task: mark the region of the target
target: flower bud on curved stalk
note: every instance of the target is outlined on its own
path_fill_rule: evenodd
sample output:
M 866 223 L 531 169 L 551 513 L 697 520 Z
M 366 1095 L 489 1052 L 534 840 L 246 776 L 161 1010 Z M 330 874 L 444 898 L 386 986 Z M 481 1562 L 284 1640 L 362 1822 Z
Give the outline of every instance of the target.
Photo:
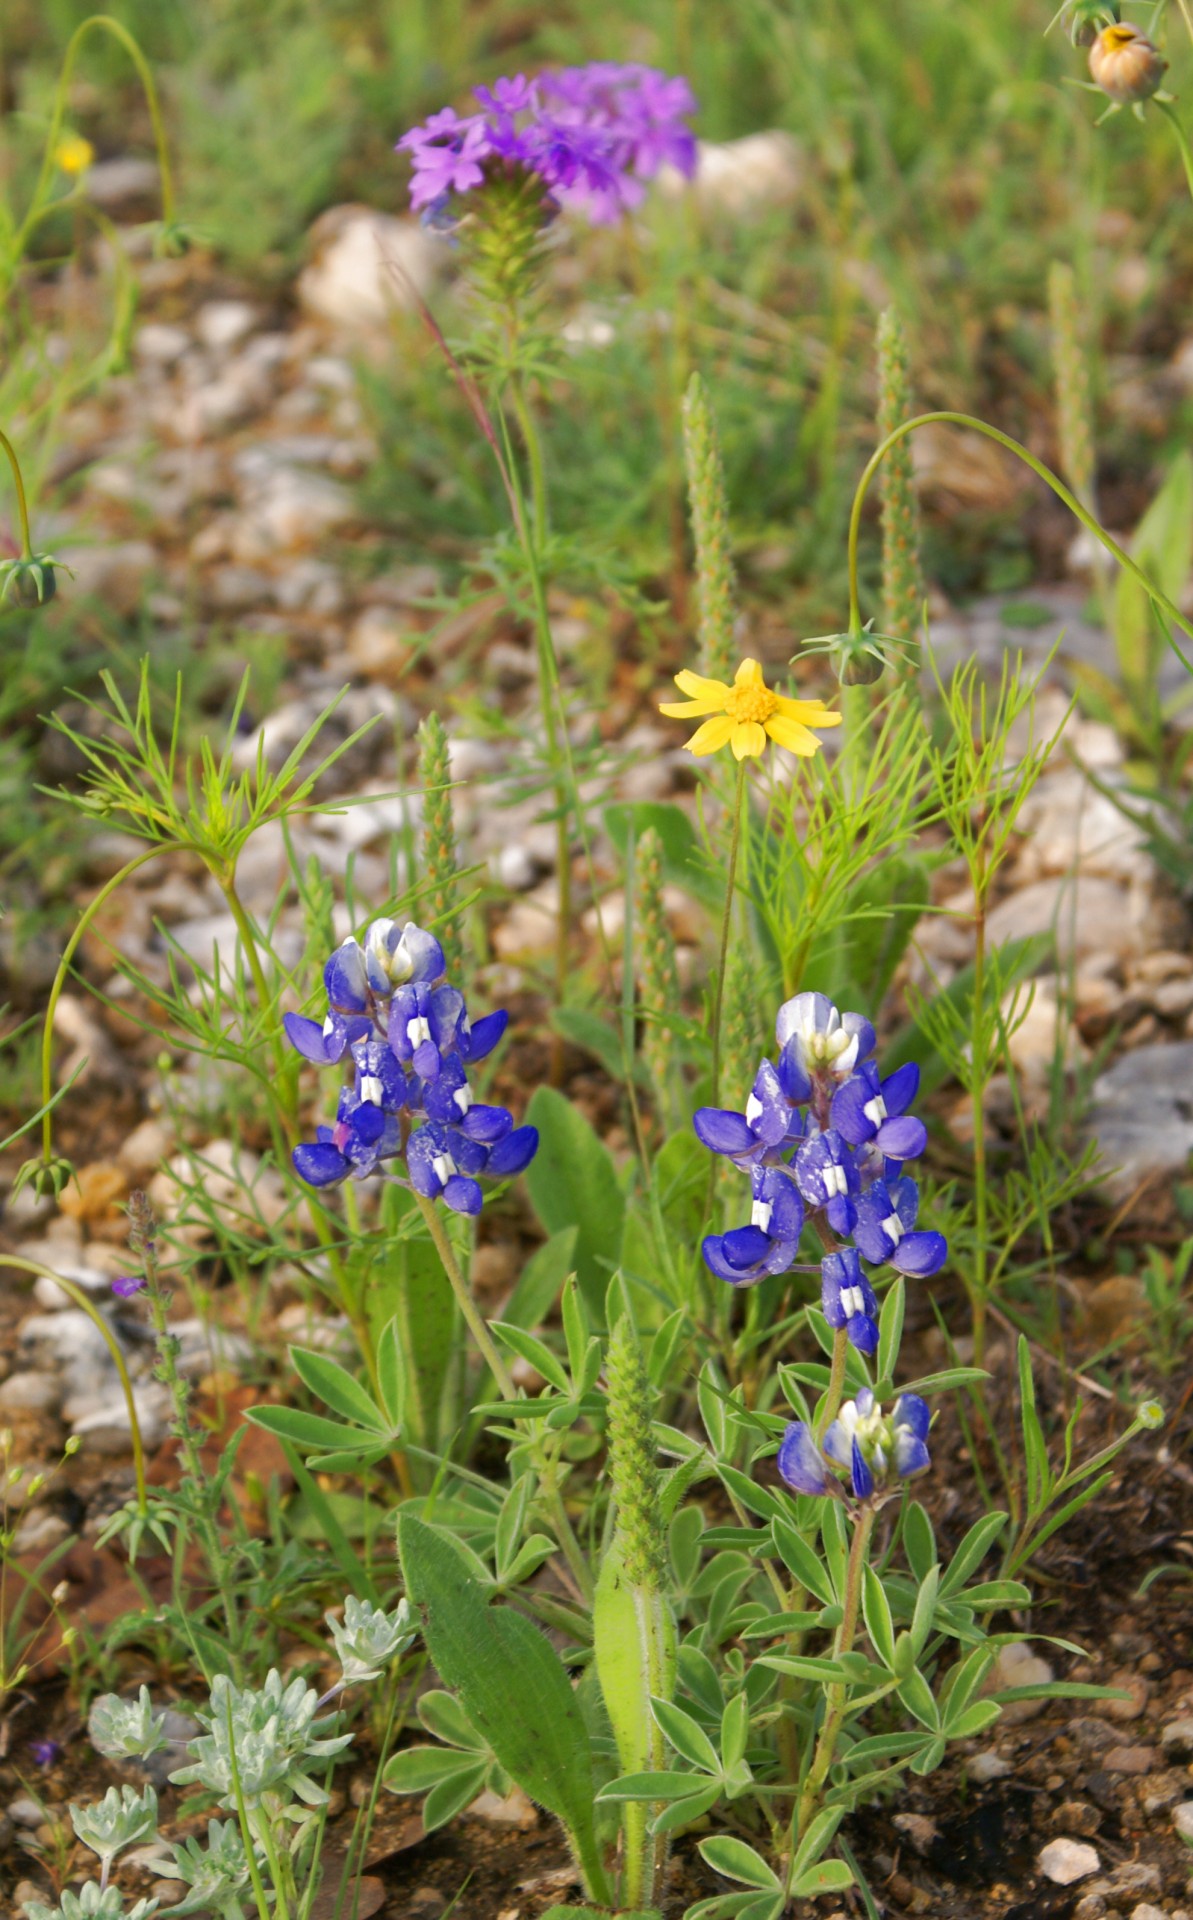
M 1134 105 L 1151 97 L 1159 90 L 1168 64 L 1152 41 L 1137 28 L 1127 23 L 1116 23 L 1102 28 L 1090 48 L 1089 67 L 1093 81 L 1116 105 Z

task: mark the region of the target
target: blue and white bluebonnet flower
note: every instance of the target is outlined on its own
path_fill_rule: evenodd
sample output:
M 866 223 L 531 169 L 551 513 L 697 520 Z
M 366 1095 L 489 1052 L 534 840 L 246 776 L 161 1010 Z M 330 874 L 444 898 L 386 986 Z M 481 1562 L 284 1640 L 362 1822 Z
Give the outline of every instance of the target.
M 834 1330 L 846 1329 L 852 1346 L 868 1356 L 877 1349 L 879 1335 L 877 1296 L 862 1270 L 857 1251 L 850 1246 L 826 1255 L 821 1262 L 822 1288 L 822 1309 L 827 1324 Z
M 843 1498 L 846 1486 L 858 1501 L 879 1501 L 894 1483 L 925 1472 L 931 1463 L 926 1442 L 932 1418 L 926 1402 L 915 1394 L 902 1394 L 886 1416 L 868 1388 L 842 1405 L 819 1447 L 810 1426 L 804 1422 L 789 1423 L 779 1449 L 777 1463 L 780 1476 L 795 1493 Z
M 918 1208 L 919 1191 L 917 1183 L 908 1176 L 889 1182 L 877 1179 L 858 1199 L 853 1234 L 856 1246 L 865 1258 L 875 1264 L 888 1263 L 904 1274 L 925 1278 L 938 1271 L 947 1256 L 947 1244 L 941 1233 L 914 1229 Z
M 927 1132 L 923 1122 L 906 1113 L 919 1088 L 920 1073 L 917 1065 L 910 1062 L 883 1080 L 873 1062 L 866 1061 L 835 1091 L 829 1112 L 832 1125 L 854 1148 L 872 1144 L 885 1159 L 900 1162 L 919 1157 L 927 1145 Z
M 876 1038 L 872 1024 L 863 1016 L 854 1012 L 841 1015 L 826 995 L 817 992 L 802 992 L 782 1004 L 776 1020 L 776 1039 L 783 1053 L 790 1049 L 792 1060 L 807 1076 L 827 1074 L 838 1080 L 845 1078 L 874 1051 Z
M 537 1149 L 538 1135 L 533 1127 L 515 1129 L 512 1114 L 503 1107 L 474 1102 L 467 1066 L 486 1057 L 504 1034 L 508 1016 L 502 1009 L 471 1024 L 463 994 L 443 978 L 444 951 L 433 935 L 413 924 L 384 919 L 371 923 L 361 941 L 345 940 L 323 969 L 330 1010 L 324 1023 L 294 1015 L 285 1016 L 285 1031 L 298 1052 L 318 1065 L 335 1065 L 350 1056 L 354 1081 L 341 1089 L 334 1125 L 318 1127 L 315 1141 L 299 1144 L 292 1155 L 297 1172 L 312 1186 L 329 1187 L 347 1178 L 364 1179 L 404 1153 L 409 1182 L 420 1194 L 472 1215 L 481 1209 L 480 1177 L 506 1177 L 525 1168 Z
M 882 1078 L 872 1058 L 876 1043 L 873 1026 L 861 1013 L 841 1014 L 823 994 L 806 991 L 783 1003 L 777 1018 L 778 1059 L 762 1061 L 744 1111 L 708 1107 L 697 1110 L 692 1124 L 702 1143 L 750 1175 L 753 1204 L 750 1223 L 704 1238 L 702 1252 L 710 1271 L 733 1286 L 751 1285 L 797 1268 L 802 1227 L 813 1216 L 825 1250 L 821 1265 L 822 1307 L 829 1326 L 867 1355 L 877 1347 L 877 1295 L 860 1261 L 923 1277 L 936 1272 L 948 1255 L 943 1235 L 914 1229 L 919 1191 L 900 1169 L 925 1149 L 928 1130 L 908 1110 L 919 1087 L 919 1069 L 911 1063 Z
M 754 1199 L 750 1224 L 722 1235 L 705 1237 L 701 1251 L 712 1273 L 734 1285 L 752 1285 L 768 1276 L 788 1271 L 794 1262 L 804 1221 L 804 1207 L 796 1185 L 786 1169 L 755 1166 L 750 1171 Z

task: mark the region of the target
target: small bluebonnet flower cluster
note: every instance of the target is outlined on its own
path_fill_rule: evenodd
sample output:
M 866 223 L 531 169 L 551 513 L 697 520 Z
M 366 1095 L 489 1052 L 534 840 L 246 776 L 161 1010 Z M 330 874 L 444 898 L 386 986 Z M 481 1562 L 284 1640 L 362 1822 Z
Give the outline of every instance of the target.
M 288 1013 L 283 1022 L 290 1044 L 317 1065 L 354 1064 L 353 1082 L 341 1090 L 334 1126 L 319 1126 L 316 1141 L 295 1147 L 292 1158 L 298 1174 L 319 1188 L 372 1175 L 384 1162 L 404 1155 L 409 1186 L 463 1214 L 478 1214 L 482 1204 L 481 1177 L 508 1177 L 523 1171 L 538 1149 L 538 1131 L 532 1126 L 515 1127 L 508 1109 L 474 1102 L 466 1069 L 489 1055 L 505 1031 L 508 1015 L 500 1010 L 471 1023 L 462 993 L 446 981 L 443 949 L 433 935 L 412 923 L 380 919 L 368 926 L 362 943 L 350 937 L 330 957 L 323 972 L 329 1010 L 323 1022 Z
M 763 1059 L 744 1112 L 702 1107 L 694 1116 L 695 1131 L 705 1146 L 739 1166 L 750 1178 L 753 1203 L 750 1224 L 703 1240 L 704 1259 L 713 1273 L 735 1286 L 751 1285 L 794 1268 L 805 1220 L 816 1214 L 825 1250 L 821 1263 L 822 1309 L 830 1328 L 844 1330 L 859 1352 L 873 1353 L 878 1343 L 877 1298 L 861 1261 L 923 1278 L 939 1270 L 948 1250 L 941 1233 L 916 1229 L 918 1186 L 901 1169 L 927 1145 L 926 1128 L 907 1112 L 918 1090 L 919 1069 L 910 1063 L 883 1079 L 872 1059 L 876 1043 L 873 1026 L 859 1013 L 841 1014 L 822 993 L 801 993 L 780 1007 L 776 1025 L 778 1064 Z
M 492 169 L 538 176 L 551 203 L 581 212 L 593 225 L 610 225 L 643 200 L 646 182 L 668 163 L 690 178 L 696 166 L 696 145 L 687 121 L 696 104 L 687 82 L 642 65 L 599 62 L 527 78 L 521 75 L 474 90 L 481 112 L 462 117 L 447 107 L 404 135 L 397 146 L 412 156 L 411 205 L 432 220 L 446 213 L 450 197 L 480 186 Z
M 789 1423 L 778 1452 L 777 1465 L 782 1479 L 798 1494 L 844 1497 L 844 1482 L 859 1502 L 878 1499 L 893 1480 L 905 1480 L 926 1471 L 931 1463 L 926 1442 L 931 1421 L 927 1403 L 916 1394 L 902 1394 L 889 1415 L 884 1415 L 871 1390 L 863 1389 L 855 1399 L 843 1403 L 819 1446 L 807 1422 Z

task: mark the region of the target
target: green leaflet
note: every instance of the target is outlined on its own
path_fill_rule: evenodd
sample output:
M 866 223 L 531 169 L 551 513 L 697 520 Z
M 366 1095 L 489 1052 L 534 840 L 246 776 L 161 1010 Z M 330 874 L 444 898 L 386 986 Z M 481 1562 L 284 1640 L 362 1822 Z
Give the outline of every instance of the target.
M 450 1538 L 403 1510 L 396 1526 L 407 1595 L 417 1610 L 430 1656 L 443 1684 L 457 1694 L 470 1721 L 489 1744 L 499 1763 L 529 1796 L 558 1817 L 566 1829 L 592 1896 L 601 1901 L 610 1898 L 593 1827 L 594 1781 L 589 1737 L 566 1671 L 545 1637 L 531 1622 L 508 1607 L 490 1605 L 462 1553 Z

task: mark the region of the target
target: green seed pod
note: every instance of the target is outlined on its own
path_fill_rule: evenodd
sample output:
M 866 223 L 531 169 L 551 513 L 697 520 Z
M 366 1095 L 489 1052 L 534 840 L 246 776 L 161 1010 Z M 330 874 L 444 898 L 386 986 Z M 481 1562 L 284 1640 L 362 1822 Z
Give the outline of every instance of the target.
M 45 604 L 55 597 L 57 584 L 55 568 L 57 564 L 51 556 L 35 554 L 0 563 L 0 602 L 6 599 L 21 607 L 29 609 Z
M 436 935 L 444 951 L 447 973 L 455 979 L 462 970 L 462 953 L 457 923 L 451 916 L 457 898 L 458 870 L 450 786 L 451 777 L 447 735 L 440 717 L 432 712 L 419 726 L 419 770 L 423 791 L 423 833 L 422 838 L 424 873 L 429 886 L 428 896 L 436 922 Z
M 887 451 L 881 466 L 883 581 L 883 623 L 886 634 L 906 644 L 918 640 L 922 602 L 919 515 L 915 492 L 909 438 L 904 438 Z M 878 431 L 881 441 L 901 425 L 911 413 L 907 347 L 897 312 L 889 307 L 880 318 L 877 337 L 879 390 Z M 863 671 L 851 661 L 849 676 L 841 675 L 842 685 L 870 684 L 881 675 L 881 663 L 875 663 L 874 671 Z M 915 673 L 917 656 L 910 654 L 903 678 Z
M 665 912 L 663 897 L 662 842 L 653 827 L 642 834 L 636 848 L 636 953 L 638 984 L 638 1004 L 643 1022 L 641 1052 L 649 1070 L 661 1105 L 665 1110 L 674 1063 L 674 1036 L 669 1024 L 678 1006 L 680 991 L 675 944 Z
M 724 480 L 714 416 L 700 375 L 693 373 L 683 404 L 684 448 L 695 555 L 701 663 L 704 674 L 726 682 L 731 679 L 734 656 L 734 581 Z
M 633 1586 L 655 1593 L 660 1590 L 666 1578 L 667 1546 L 659 1508 L 660 1487 L 652 1425 L 652 1408 L 655 1397 L 632 1325 L 624 1317 L 611 1332 L 607 1355 L 608 1426 L 611 1475 L 625 1579 Z

